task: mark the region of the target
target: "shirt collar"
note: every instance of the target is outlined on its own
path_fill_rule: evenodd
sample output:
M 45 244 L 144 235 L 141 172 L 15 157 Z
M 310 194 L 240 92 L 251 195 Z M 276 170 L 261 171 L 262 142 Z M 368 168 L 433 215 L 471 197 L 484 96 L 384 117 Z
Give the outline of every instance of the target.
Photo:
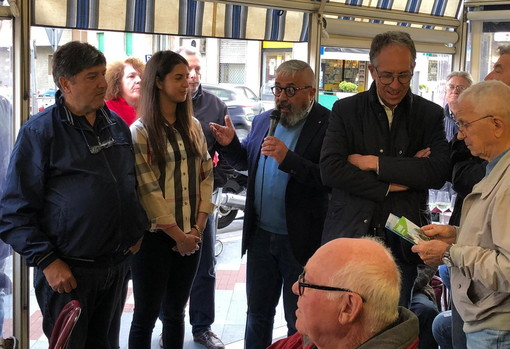
M 491 161 L 487 164 L 486 169 L 486 175 L 487 177 L 501 159 L 510 149 L 507 149 L 498 155 Z

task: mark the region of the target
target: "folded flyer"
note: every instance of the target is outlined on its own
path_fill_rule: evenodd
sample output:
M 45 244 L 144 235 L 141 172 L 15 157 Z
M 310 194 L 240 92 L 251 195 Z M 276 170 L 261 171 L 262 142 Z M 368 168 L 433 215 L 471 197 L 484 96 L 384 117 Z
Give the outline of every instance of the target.
M 399 217 L 395 215 L 390 213 L 386 223 L 385 227 L 394 233 L 398 235 L 412 244 L 416 244 L 421 241 L 427 241 L 432 239 L 426 235 L 422 229 L 408 219 L 404 217 Z

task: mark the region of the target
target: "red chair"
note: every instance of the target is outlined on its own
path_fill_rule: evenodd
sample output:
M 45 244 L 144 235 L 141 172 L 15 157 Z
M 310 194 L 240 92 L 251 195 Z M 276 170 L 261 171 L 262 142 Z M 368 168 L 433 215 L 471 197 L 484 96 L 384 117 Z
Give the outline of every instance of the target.
M 81 312 L 81 306 L 80 302 L 76 300 L 72 300 L 62 309 L 59 315 L 52 332 L 49 343 L 49 349 L 66 349 L 70 336 L 80 316 Z

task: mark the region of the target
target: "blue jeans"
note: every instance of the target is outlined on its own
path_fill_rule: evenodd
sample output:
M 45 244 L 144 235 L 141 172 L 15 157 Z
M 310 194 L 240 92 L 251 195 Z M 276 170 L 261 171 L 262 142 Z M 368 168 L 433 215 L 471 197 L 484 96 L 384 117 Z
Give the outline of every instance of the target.
M 433 335 L 438 345 L 443 349 L 453 349 L 452 338 L 452 325 L 451 310 L 447 310 L 438 314 L 434 320 L 432 325 L 432 329 Z
M 295 326 L 297 303 L 298 296 L 292 292 L 292 286 L 297 280 L 303 269 L 296 260 L 291 249 L 287 235 L 274 234 L 261 229 L 257 228 L 248 246 L 246 283 L 248 308 L 247 313 L 247 320 L 245 332 L 245 349 L 266 349 L 271 343 L 275 312 L 283 286 L 283 302 L 289 337 L 296 332 Z
M 496 330 L 488 329 L 478 331 L 476 332 L 466 333 L 467 345 L 467 349 L 480 349 L 484 348 L 497 349 L 505 349 L 510 348 L 510 331 Z
M 160 318 L 163 324 L 162 336 L 164 348 L 182 348 L 184 339 L 184 325 L 185 307 L 189 296 L 192 283 L 196 272 L 200 257 L 200 253 L 195 253 L 190 256 L 182 256 L 177 252 L 171 251 L 176 242 L 163 232 L 146 232 L 139 252 L 134 256 L 131 268 L 135 306 L 129 337 L 129 349 L 150 349 L 152 333 L 157 319 L 161 312 Z
M 209 215 L 206 226 L 203 233 L 200 262 L 198 268 L 192 287 L 189 302 L 189 307 L 190 323 L 192 326 L 192 334 L 196 336 L 206 331 L 210 330 L 215 318 L 215 289 L 216 279 L 215 268 L 216 262 L 215 253 L 216 227 L 215 215 Z
M 70 301 L 76 298 L 81 304 L 82 311 L 70 338 L 68 348 L 78 349 L 83 348 L 93 348 L 110 349 L 108 338 L 109 330 L 115 314 L 119 315 L 118 308 L 121 302 L 123 282 L 128 270 L 129 261 L 125 260 L 115 265 L 98 267 L 71 266 L 71 270 L 77 282 L 77 288 L 70 293 L 59 294 L 51 289 L 42 271 L 38 268 L 34 268 L 34 286 L 37 300 L 43 316 L 43 329 L 46 336 L 50 338 L 55 323 L 62 308 Z

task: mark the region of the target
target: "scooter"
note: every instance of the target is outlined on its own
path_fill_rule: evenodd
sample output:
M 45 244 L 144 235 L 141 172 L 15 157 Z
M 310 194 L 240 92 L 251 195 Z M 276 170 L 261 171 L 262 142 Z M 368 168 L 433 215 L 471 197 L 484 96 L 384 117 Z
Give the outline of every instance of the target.
M 235 219 L 239 210 L 243 210 L 244 211 L 246 199 L 247 171 L 235 171 L 234 176 L 229 179 L 221 189 L 221 193 L 218 208 L 218 229 L 224 228 L 231 224 Z

